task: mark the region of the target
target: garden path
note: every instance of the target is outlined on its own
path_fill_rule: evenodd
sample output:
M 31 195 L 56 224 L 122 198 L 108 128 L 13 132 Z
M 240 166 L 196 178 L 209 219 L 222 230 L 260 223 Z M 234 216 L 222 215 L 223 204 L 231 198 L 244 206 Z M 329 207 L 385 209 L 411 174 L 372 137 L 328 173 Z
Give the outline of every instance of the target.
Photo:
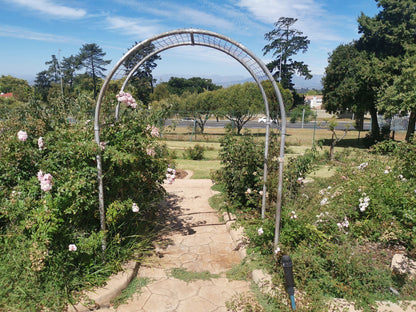
M 190 175 L 183 179 L 178 179 L 172 184 L 165 184 L 164 186 L 169 195 L 167 201 L 163 203 L 166 212 L 169 216 L 167 221 L 170 231 L 156 244 L 156 254 L 141 264 L 137 276 L 139 278 L 147 278 L 149 282 L 125 304 L 116 307 L 102 308 L 101 311 L 122 311 L 165 312 L 169 311 L 184 312 L 202 311 L 207 312 L 227 312 L 226 303 L 234 294 L 250 292 L 248 281 L 230 281 L 225 276 L 225 272 L 242 260 L 236 248 L 235 243 L 231 237 L 224 223 L 219 221 L 218 213 L 209 206 L 208 199 L 216 193 L 211 189 L 212 181 L 204 179 L 189 179 Z M 191 272 L 201 272 L 208 271 L 219 276 L 208 280 L 196 280 L 188 282 L 172 277 L 171 270 L 177 268 L 181 268 Z

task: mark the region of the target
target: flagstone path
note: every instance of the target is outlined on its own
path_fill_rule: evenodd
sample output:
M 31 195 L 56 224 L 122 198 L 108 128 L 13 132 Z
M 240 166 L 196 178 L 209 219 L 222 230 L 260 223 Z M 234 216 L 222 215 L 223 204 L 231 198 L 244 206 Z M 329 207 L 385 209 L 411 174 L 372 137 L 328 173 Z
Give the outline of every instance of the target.
M 225 276 L 225 272 L 242 260 L 236 249 L 236 245 L 223 222 L 219 222 L 218 213 L 209 206 L 208 199 L 216 193 L 211 188 L 212 184 L 210 180 L 189 179 L 189 175 L 186 179 L 178 179 L 172 184 L 163 185 L 169 194 L 164 206 L 170 217 L 167 225 L 171 229 L 159 242 L 156 247 L 156 254 L 142 263 L 137 274 L 137 278 L 146 278 L 150 281 L 125 304 L 118 306 L 116 310 L 114 307 L 101 308 L 101 311 L 121 311 L 166 312 L 170 311 L 183 312 L 226 312 L 226 301 L 236 294 L 250 292 L 248 281 L 230 281 Z M 193 272 L 201 272 L 208 271 L 219 276 L 210 280 L 198 280 L 187 282 L 172 277 L 171 272 L 175 268 L 181 268 Z

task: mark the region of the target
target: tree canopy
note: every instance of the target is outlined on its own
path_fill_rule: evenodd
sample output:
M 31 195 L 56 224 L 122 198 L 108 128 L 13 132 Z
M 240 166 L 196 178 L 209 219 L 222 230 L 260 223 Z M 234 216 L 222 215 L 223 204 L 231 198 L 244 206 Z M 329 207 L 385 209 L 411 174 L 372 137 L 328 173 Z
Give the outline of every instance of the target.
M 267 66 L 274 76 L 282 85 L 286 89 L 294 90 L 294 85 L 292 82 L 292 78 L 295 73 L 306 78 L 304 79 L 312 79 L 308 65 L 301 61 L 295 61 L 292 57 L 300 52 L 304 53 L 307 51 L 310 40 L 298 30 L 291 28 L 296 23 L 297 19 L 288 17 L 280 17 L 278 21 L 274 24 L 275 29 L 265 34 L 265 38 L 269 43 L 263 49 L 265 55 L 271 52 L 274 59 Z
M 377 115 L 380 110 L 390 116 L 394 114 L 410 112 L 410 120 L 406 139 L 409 141 L 414 132 L 414 123 L 416 119 L 416 112 L 415 105 L 411 104 L 413 97 L 412 85 L 414 81 L 413 72 L 414 63 L 412 58 L 416 45 L 416 8 L 414 0 L 375 0 L 380 10 L 373 18 L 362 14 L 358 19 L 358 29 L 361 36 L 358 41 L 346 45 L 342 45 L 335 49 L 330 56 L 324 79 L 324 103 L 328 110 L 333 111 L 340 108 L 348 108 L 358 113 L 369 111 L 372 117 L 372 135 L 375 140 L 379 139 Z
M 165 83 L 167 86 L 168 91 L 172 94 L 175 94 L 181 96 L 184 92 L 197 93 L 201 93 L 205 91 L 210 91 L 217 90 L 223 87 L 216 85 L 212 83 L 212 79 L 203 78 L 199 77 L 193 77 L 188 79 L 186 78 L 175 77 L 171 77 L 168 82 Z
M 129 82 L 133 88 L 133 92 L 132 92 L 136 99 L 140 100 L 146 107 L 151 100 L 150 96 L 153 91 L 155 82 L 156 82 L 153 77 L 152 72 L 157 66 L 156 60 L 161 60 L 161 58 L 157 53 L 148 58 L 134 73 L 132 77 Z M 136 64 L 140 62 L 144 57 L 148 55 L 154 51 L 154 45 L 149 44 L 136 51 L 126 59 L 122 66 L 124 66 L 126 75 L 134 68 Z M 139 43 L 135 42 L 133 47 Z
M 78 56 L 82 67 L 85 68 L 85 73 L 91 77 L 92 77 L 93 87 L 93 96 L 96 100 L 97 92 L 98 78 L 104 78 L 104 72 L 107 69 L 103 66 L 110 64 L 111 60 L 105 60 L 103 59 L 106 54 L 98 45 L 94 43 L 84 44 L 80 49 Z

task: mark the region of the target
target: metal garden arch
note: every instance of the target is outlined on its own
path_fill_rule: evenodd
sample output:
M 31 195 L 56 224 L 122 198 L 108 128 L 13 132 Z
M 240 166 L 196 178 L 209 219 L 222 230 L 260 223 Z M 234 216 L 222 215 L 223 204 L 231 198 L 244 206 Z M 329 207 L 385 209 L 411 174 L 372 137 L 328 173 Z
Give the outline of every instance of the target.
M 261 92 L 265 105 L 266 121 L 266 131 L 264 161 L 263 191 L 262 204 L 262 218 L 265 218 L 266 189 L 267 175 L 267 162 L 269 145 L 270 127 L 271 122 L 270 117 L 269 106 L 266 94 L 261 82 L 265 80 L 271 81 L 279 103 L 280 114 L 281 118 L 281 139 L 279 163 L 279 180 L 277 192 L 276 222 L 275 229 L 275 247 L 279 241 L 282 194 L 284 153 L 286 129 L 286 118 L 285 109 L 282 97 L 277 85 L 272 75 L 263 62 L 254 54 L 241 44 L 223 35 L 211 31 L 195 29 L 179 29 L 160 34 L 139 43 L 132 48 L 120 59 L 107 76 L 101 88 L 96 104 L 94 125 L 95 139 L 96 143 L 100 146 L 100 113 L 101 105 L 110 82 L 128 57 L 138 51 L 142 48 L 151 45 L 154 47 L 153 51 L 142 58 L 127 75 L 120 91 L 123 91 L 135 71 L 148 59 L 154 55 L 169 49 L 182 46 L 202 46 L 218 50 L 232 57 L 240 63 L 251 75 L 257 84 Z M 101 157 L 98 153 L 97 157 L 97 165 L 99 189 L 99 205 L 101 229 L 105 231 L 105 215 Z M 116 118 L 118 118 L 119 108 L 119 103 L 116 109 Z

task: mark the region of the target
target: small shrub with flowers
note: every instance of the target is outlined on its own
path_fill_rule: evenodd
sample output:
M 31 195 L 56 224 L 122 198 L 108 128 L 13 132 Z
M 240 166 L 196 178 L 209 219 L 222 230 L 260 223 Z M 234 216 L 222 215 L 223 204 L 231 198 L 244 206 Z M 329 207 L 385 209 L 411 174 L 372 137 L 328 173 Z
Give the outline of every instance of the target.
M 221 146 L 220 155 L 222 168 L 214 173 L 212 178 L 216 181 L 224 184 L 227 197 L 232 204 L 237 209 L 252 210 L 256 210 L 261 199 L 259 192 L 263 188 L 261 183 L 263 167 L 263 158 L 261 154 L 262 149 L 264 152 L 264 147 L 256 143 L 251 136 L 247 133 L 242 136 L 235 135 L 234 130 L 229 129 L 227 133 L 221 140 Z
M 131 109 L 118 120 L 103 124 L 100 147 L 94 141 L 93 123 L 84 119 L 70 124 L 60 115 L 52 122 L 33 114 L 13 116 L 1 121 L 0 172 L 0 244 L 2 251 L 0 258 L 0 278 L 5 286 L 0 289 L 0 310 L 62 310 L 85 285 L 99 285 L 131 255 L 135 246 L 147 248 L 144 244 L 151 234 L 157 201 L 164 195 L 163 185 L 169 161 L 166 148 L 158 142 L 159 130 L 154 124 L 154 116 Z M 106 207 L 106 232 L 100 231 L 96 159 L 96 154 L 101 154 L 103 162 L 104 196 Z M 101 250 L 103 238 L 107 241 L 106 251 Z
M 260 200 L 249 210 L 239 209 L 239 221 L 244 227 L 250 242 L 249 251 L 255 259 L 259 259 L 262 267 L 269 262 L 269 270 L 275 269 L 275 280 L 283 285 L 284 279 L 279 258 L 284 254 L 288 254 L 292 257 L 297 288 L 309 297 L 313 297 L 314 302 L 306 302 L 301 311 L 322 311 L 328 297 L 344 298 L 356 302 L 356 306 L 368 311 L 372 309 L 376 300 L 397 300 L 391 289 L 398 290 L 401 299 L 413 299 L 416 295 L 416 282 L 405 276 L 399 276 L 391 272 L 390 265 L 392 256 L 397 250 L 411 258 L 416 259 L 416 181 L 414 173 L 416 169 L 416 143 L 395 143 L 385 147 L 375 146 L 372 153 L 348 154 L 337 163 L 336 174 L 330 178 L 315 178 L 313 183 L 304 183 L 304 177 L 320 160 L 316 149 L 309 150 L 302 156 L 286 160 L 279 246 L 277 252 L 273 250 L 274 228 L 275 194 L 270 192 L 276 188 L 278 161 L 274 161 L 277 157 L 275 149 L 271 149 L 271 158 L 269 162 L 268 203 L 265 220 L 260 220 L 257 212 L 260 206 Z M 237 205 L 232 201 L 233 207 L 240 207 L 245 204 L 240 198 L 247 195 L 242 191 L 259 187 L 260 183 L 243 184 L 250 180 L 234 179 L 241 172 L 249 172 L 246 161 L 238 158 L 248 144 L 244 141 L 231 138 L 226 142 L 232 144 L 225 149 L 223 163 L 226 169 L 221 177 L 213 176 L 214 180 L 223 183 L 226 187 L 226 197 L 229 202 L 237 198 Z M 237 184 L 242 192 L 230 196 L 228 192 Z M 287 305 L 276 302 L 276 307 L 283 311 L 288 310 Z M 230 178 L 233 171 L 229 171 L 234 165 L 240 171 Z M 255 168 L 250 173 L 260 170 L 260 160 Z M 234 150 L 236 155 L 229 156 Z M 381 151 L 382 155 L 377 155 L 377 151 Z M 261 157 L 261 151 L 256 159 Z

